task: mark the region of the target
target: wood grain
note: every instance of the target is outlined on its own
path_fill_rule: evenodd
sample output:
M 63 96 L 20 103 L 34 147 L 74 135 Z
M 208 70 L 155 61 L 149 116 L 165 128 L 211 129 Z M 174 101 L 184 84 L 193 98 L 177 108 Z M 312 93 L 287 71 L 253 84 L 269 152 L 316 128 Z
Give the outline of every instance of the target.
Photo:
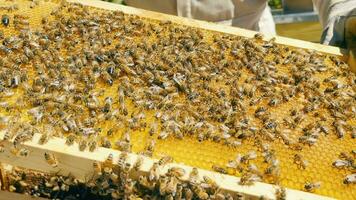
M 0 200 L 45 200 L 45 198 L 35 197 L 30 196 L 16 193 L 5 191 L 0 190 Z

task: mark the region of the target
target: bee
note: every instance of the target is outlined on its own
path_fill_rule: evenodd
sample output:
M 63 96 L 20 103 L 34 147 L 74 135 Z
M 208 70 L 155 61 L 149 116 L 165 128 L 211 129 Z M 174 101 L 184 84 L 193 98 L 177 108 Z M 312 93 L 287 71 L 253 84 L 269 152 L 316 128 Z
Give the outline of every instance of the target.
M 97 148 L 98 145 L 96 140 L 91 140 L 90 142 L 89 140 L 88 147 L 89 145 L 89 150 L 90 152 L 94 152 Z
M 249 160 L 253 160 L 257 158 L 257 155 L 255 151 L 251 151 L 246 154 L 247 155 L 242 156 L 241 161 L 243 163 L 245 163 L 249 161 Z
M 342 125 L 343 124 L 338 123 L 334 123 L 334 126 L 336 130 L 336 135 L 337 133 L 338 138 L 343 138 L 345 134 L 345 130 Z
M 10 19 L 8 15 L 2 15 L 2 16 L 1 20 L 3 25 L 6 27 L 10 24 Z
M 242 145 L 241 141 L 228 138 L 228 140 L 227 138 L 224 142 L 224 144 L 232 148 L 236 148 Z
M 93 162 L 93 167 L 94 171 L 97 175 L 101 175 L 102 171 L 102 167 L 100 162 L 96 161 Z
M 163 156 L 158 162 L 158 163 L 160 166 L 164 166 L 168 164 L 169 163 L 173 162 L 173 158 L 170 156 Z
M 111 152 L 103 163 L 102 166 L 105 167 L 112 168 L 113 164 L 113 158 L 114 156 Z
M 110 86 L 112 86 L 114 81 L 113 80 L 110 74 L 106 71 L 102 71 L 101 73 L 101 77 L 105 83 L 106 83 Z
M 152 124 L 151 122 L 151 126 L 149 132 L 150 136 L 153 136 L 156 132 L 157 134 L 158 126 L 157 122 L 153 122 Z
M 263 35 L 262 33 L 256 33 L 254 36 L 254 38 L 258 40 L 262 40 L 264 36 Z
M 149 181 L 153 181 L 158 180 L 160 176 L 159 171 L 159 165 L 158 163 L 154 163 L 149 171 L 148 178 Z
M 284 187 L 278 187 L 275 192 L 276 200 L 285 200 L 287 199 L 286 190 Z
M 131 150 L 131 146 L 130 142 L 128 142 L 125 140 L 119 140 L 115 142 L 115 144 L 121 151 L 126 152 L 130 152 Z
M 143 163 L 143 157 L 139 156 L 136 160 L 133 166 L 133 168 L 135 171 L 139 171 Z
M 316 182 L 312 183 L 310 182 L 306 182 L 304 186 L 304 189 L 309 192 L 313 192 L 317 189 L 321 187 L 321 182 Z
M 306 169 L 306 168 L 308 165 L 308 161 L 303 159 L 301 155 L 299 154 L 295 154 L 294 157 L 294 163 L 297 164 L 298 167 L 302 169 Z
M 299 142 L 303 144 L 314 145 L 317 141 L 317 139 L 313 137 L 309 136 L 302 136 L 300 137 L 299 138 Z
M 30 151 L 26 148 L 22 148 L 18 151 L 18 155 L 22 157 L 28 157 L 30 153 Z
M 332 164 L 333 167 L 338 168 L 345 168 L 350 166 L 350 162 L 345 160 L 341 160 L 337 159 L 339 160 L 335 160 Z
M 212 165 L 212 169 L 217 172 L 223 174 L 227 174 L 228 173 L 226 169 L 222 167 L 216 165 Z
M 107 113 L 111 110 L 113 102 L 113 99 L 110 97 L 106 97 L 105 100 L 104 109 L 103 107 L 103 112 Z
M 193 192 L 197 195 L 198 199 L 203 199 L 201 200 L 209 199 L 209 195 L 201 186 L 197 185 L 196 184 L 193 188 Z
M 66 140 L 65 144 L 69 146 L 73 145 L 76 139 L 76 135 L 74 134 L 68 134 L 70 135 L 66 136 Z
M 214 190 L 218 188 L 219 188 L 218 184 L 211 178 L 207 176 L 203 176 L 203 179 L 205 183 L 209 185 L 209 187 L 213 189 Z
M 45 152 L 44 155 L 46 161 L 50 166 L 54 167 L 54 168 L 58 166 L 58 161 L 54 154 L 49 153 Z
M 352 174 L 350 174 L 345 177 L 343 181 L 344 184 L 352 184 L 356 183 L 356 173 Z
M 32 135 L 30 135 L 25 132 L 22 132 L 17 135 L 15 137 L 13 142 L 14 146 L 16 146 L 23 142 L 30 140 L 32 137 Z
M 42 133 L 42 134 L 38 142 L 38 144 L 42 145 L 47 143 L 49 139 L 49 137 L 50 137 L 48 133 Z
M 85 149 L 86 149 L 88 144 L 87 139 L 83 138 L 82 138 L 79 143 L 79 147 L 78 145 L 80 151 L 85 151 Z
M 168 138 L 169 134 L 170 135 L 169 133 L 165 131 L 161 131 L 158 136 L 157 138 L 162 140 L 166 140 L 164 139 Z
M 194 166 L 189 174 L 189 181 L 190 183 L 194 183 L 198 182 L 199 176 L 199 172 L 197 168 L 195 167 Z
M 112 146 L 111 142 L 110 141 L 107 137 L 102 137 L 101 140 L 101 146 L 105 148 L 111 148 Z
M 271 106 L 277 106 L 279 102 L 280 101 L 276 98 L 272 98 L 269 102 L 268 105 Z
M 168 176 L 173 176 L 179 178 L 184 176 L 185 174 L 185 170 L 183 168 L 177 167 L 171 167 L 168 171 L 168 173 L 167 171 Z
M 109 129 L 108 130 L 106 134 L 109 137 L 111 137 L 118 133 L 120 130 L 124 128 L 124 124 L 125 124 L 124 122 L 120 122 L 120 121 L 124 121 L 124 119 L 119 117 L 116 119 L 121 120 L 117 122 Z M 112 113 L 114 114 L 116 113 Z M 112 115 L 114 116 L 116 115 Z
M 243 173 L 240 179 L 239 184 L 242 185 L 252 185 L 256 182 L 258 182 L 262 181 L 261 177 L 255 174 L 248 172 L 247 173 Z
M 159 191 L 160 195 L 164 196 L 168 196 L 166 195 L 169 194 L 167 190 L 166 192 L 168 185 L 169 177 L 163 177 L 159 179 Z
M 156 186 L 156 183 L 152 181 L 149 181 L 146 176 L 141 176 L 143 175 L 139 176 L 138 181 L 139 185 L 142 186 L 147 189 L 152 191 Z

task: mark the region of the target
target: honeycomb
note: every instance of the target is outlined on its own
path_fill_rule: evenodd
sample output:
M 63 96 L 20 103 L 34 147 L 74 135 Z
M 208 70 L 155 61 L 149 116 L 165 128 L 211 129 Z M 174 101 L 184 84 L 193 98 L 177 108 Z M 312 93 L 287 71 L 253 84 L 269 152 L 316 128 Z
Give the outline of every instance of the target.
M 316 144 L 310 146 L 304 145 L 302 150 L 298 152 L 309 163 L 305 170 L 300 170 L 293 160 L 293 157 L 296 151 L 292 150 L 279 139 L 269 143 L 272 149 L 276 150 L 276 155 L 280 162 L 280 184 L 288 188 L 303 190 L 305 183 L 320 181 L 322 184 L 320 188 L 315 190 L 315 193 L 339 199 L 356 199 L 356 184 L 345 185 L 342 181 L 345 176 L 351 173 L 350 170 L 333 168 L 332 164 L 338 157 L 341 152 L 350 152 L 356 149 L 356 143 L 349 132 L 341 139 L 337 138 L 331 125 L 332 121 L 329 113 L 324 109 L 320 108 L 306 115 L 304 120 L 293 132 L 290 139 L 295 139 L 301 135 L 303 127 L 311 122 L 316 122 L 315 113 L 326 116 L 330 132 L 327 136 L 321 135 Z M 235 148 L 229 147 L 220 143 L 208 140 L 200 142 L 194 137 L 185 136 L 182 140 L 173 137 L 169 137 L 164 140 L 156 140 L 156 145 L 153 154 L 153 158 L 159 158 L 165 155 L 169 155 L 173 157 L 175 162 L 210 170 L 212 169 L 212 165 L 225 166 L 228 161 L 234 159 L 238 153 L 243 155 L 252 150 L 256 151 L 258 156 L 256 160 L 252 161 L 261 169 L 267 168 L 267 164 L 263 162 L 263 158 L 253 139 L 242 140 L 242 145 Z M 41 18 L 45 17 L 50 21 L 54 19 L 50 13 L 59 3 L 55 1 L 38 1 L 39 4 L 30 9 L 30 1 L 21 0 L 17 1 L 8 1 L 0 0 L 1 7 L 17 4 L 19 9 L 11 12 L 0 9 L 0 15 L 7 14 L 11 19 L 14 14 L 21 14 L 29 17 L 29 20 L 31 29 L 41 29 Z M 149 126 L 143 130 L 136 130 L 131 132 L 132 151 L 138 153 L 144 150 L 147 143 L 153 138 L 149 133 Z M 279 122 L 288 116 L 290 108 L 303 109 L 301 97 L 275 107 L 270 108 L 272 114 Z M 103 83 L 101 83 L 94 89 L 98 91 L 104 87 L 104 93 L 99 99 L 100 103 L 104 101 L 105 97 L 110 96 L 117 99 L 117 83 L 110 87 Z M 5 38 L 19 33 L 14 28 L 12 24 L 8 27 L 0 26 L 0 31 L 3 31 Z M 12 105 L 17 104 L 15 100 L 23 94 L 22 88 L 13 89 L 16 94 L 6 99 Z M 99 126 L 103 135 L 112 127 L 114 122 L 109 120 L 101 123 Z M 24 121 L 29 120 L 28 107 L 25 106 L 22 110 L 16 111 Z M 212 43 L 214 34 L 223 35 L 222 33 L 217 33 L 209 31 L 204 31 L 204 37 L 206 41 Z M 279 74 L 288 74 L 291 66 L 287 64 L 278 66 Z M 146 121 L 149 125 L 154 119 L 155 112 L 146 110 Z M 125 100 L 128 107 L 129 114 L 137 110 L 133 104 L 132 100 L 128 99 Z M 120 130 L 113 135 L 110 140 L 113 144 L 121 137 L 124 131 Z M 326 55 L 324 62 L 328 67 L 333 68 L 338 67 Z M 321 80 L 333 75 L 331 70 L 316 76 Z M 135 42 L 139 43 L 145 40 L 154 42 L 157 39 L 153 36 L 149 38 L 135 38 Z M 248 77 L 249 73 L 246 69 L 242 69 L 240 83 Z M 348 125 L 355 127 L 356 123 L 355 115 L 347 120 Z M 253 113 L 257 106 L 247 106 L 247 114 L 253 116 Z M 143 21 L 154 24 L 159 24 L 159 22 L 149 19 L 143 19 Z M 26 66 L 30 77 L 34 74 L 33 70 L 30 66 Z M 6 115 L 14 114 L 1 108 L 1 114 Z M 243 174 L 233 171 L 228 172 L 233 175 L 240 176 Z M 327 86 L 323 83 L 319 90 L 324 90 Z M 89 8 L 98 12 L 107 12 L 99 9 Z M 267 105 L 266 101 L 262 100 L 259 105 Z M 340 83 L 346 83 L 347 79 L 340 79 Z M 220 83 L 213 87 L 224 87 Z M 247 100 L 243 104 L 248 105 Z M 61 51 L 65 55 L 66 51 Z

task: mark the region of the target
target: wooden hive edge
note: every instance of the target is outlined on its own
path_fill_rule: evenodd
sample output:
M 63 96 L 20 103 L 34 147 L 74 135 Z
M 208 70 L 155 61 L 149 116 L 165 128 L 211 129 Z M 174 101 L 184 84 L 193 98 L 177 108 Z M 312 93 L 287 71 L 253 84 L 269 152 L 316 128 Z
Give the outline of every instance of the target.
M 96 161 L 102 162 L 107 158 L 109 154 L 113 154 L 115 164 L 119 158 L 121 152 L 117 150 L 99 147 L 96 151 L 92 152 L 85 151 L 81 152 L 78 148 L 78 144 L 76 143 L 71 146 L 67 146 L 65 143 L 65 139 L 54 137 L 50 139 L 48 143 L 41 145 L 37 143 L 42 134 L 35 134 L 32 141 L 28 141 L 22 144 L 19 148 L 25 147 L 30 151 L 30 155 L 27 157 L 19 157 L 12 154 L 10 150 L 14 147 L 11 141 L 2 141 L 1 144 L 5 147 L 6 151 L 0 154 L 0 162 L 16 166 L 41 171 L 48 173 L 58 173 L 62 175 L 66 175 L 71 174 L 80 180 L 85 181 L 93 174 L 93 162 Z M 216 173 L 208 170 L 198 169 L 200 177 L 207 176 L 214 179 L 222 191 L 233 193 L 241 193 L 253 199 L 257 199 L 262 196 L 269 199 L 275 199 L 275 192 L 276 186 L 274 185 L 258 182 L 251 186 L 243 186 L 238 184 L 240 179 L 238 177 Z M 322 196 L 297 190 L 287 189 L 286 192 L 288 200 L 313 199 L 333 199 L 331 198 Z M 175 163 L 171 163 L 163 167 L 160 171 L 161 174 L 165 174 L 169 168 L 174 167 L 172 166 L 183 168 L 187 174 L 182 179 L 187 181 L 189 172 L 190 173 L 193 168 L 191 166 Z M 143 157 L 143 163 L 137 174 L 147 174 L 152 166 L 157 160 L 146 157 Z M 59 163 L 57 167 L 54 168 L 45 162 L 44 155 L 45 152 L 54 154 Z M 129 153 L 127 162 L 132 166 L 140 155 Z M 2 140 L 5 135 L 3 131 L 0 134 L 0 140 Z
M 96 0 L 67 0 L 68 2 L 79 3 L 83 5 L 88 6 L 94 7 L 102 9 L 115 11 L 116 10 L 121 11 L 127 14 L 131 14 L 139 16 L 144 18 L 148 18 L 158 20 L 169 20 L 175 23 L 188 26 L 207 30 L 214 31 L 231 34 L 244 37 L 251 38 L 258 32 L 231 26 L 222 25 L 210 22 L 186 18 L 150 11 L 122 5 Z M 343 56 L 345 60 L 347 56 L 346 50 L 337 47 L 324 45 L 301 40 L 295 39 L 279 36 L 270 36 L 266 35 L 264 39 L 268 40 L 274 37 L 276 38 L 276 43 L 293 47 L 305 49 L 314 50 L 319 52 L 337 56 Z

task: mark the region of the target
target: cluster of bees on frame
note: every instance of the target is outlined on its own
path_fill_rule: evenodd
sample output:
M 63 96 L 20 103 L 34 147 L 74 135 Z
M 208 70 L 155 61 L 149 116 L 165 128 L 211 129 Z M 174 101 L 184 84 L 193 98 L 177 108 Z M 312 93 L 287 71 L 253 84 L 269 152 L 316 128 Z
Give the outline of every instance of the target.
M 298 153 L 306 146 L 315 145 L 320 137 L 356 138 L 356 127 L 349 122 L 356 115 L 355 92 L 356 76 L 350 72 L 347 65 L 335 57 L 323 55 L 313 51 L 290 48 L 276 44 L 273 39 L 265 42 L 259 33 L 252 39 L 215 33 L 207 34 L 196 28 L 182 26 L 166 21 L 148 23 L 138 17 L 125 14 L 119 11 L 107 12 L 94 11 L 79 4 L 63 2 L 53 10 L 50 17 L 42 18 L 42 30 L 31 30 L 29 17 L 19 14 L 1 16 L 2 27 L 13 26 L 20 34 L 9 36 L 0 31 L 0 104 L 2 112 L 1 123 L 6 124 L 4 140 L 13 141 L 14 147 L 9 151 L 18 156 L 29 156 L 30 152 L 25 148 L 21 148 L 21 143 L 31 140 L 35 133 L 42 133 L 39 144 L 44 144 L 53 136 L 66 137 L 66 144 L 71 145 L 77 142 L 81 151 L 94 151 L 99 146 L 110 148 L 115 147 L 124 152 L 131 152 L 132 143 L 130 134 L 134 131 L 148 131 L 152 139 L 141 154 L 152 157 L 156 140 L 164 140 L 170 137 L 181 139 L 192 136 L 200 141 L 209 140 L 236 149 L 246 141 L 254 141 L 256 147 L 261 150 L 264 161 L 269 166 L 263 171 L 249 161 L 257 159 L 257 153 L 253 151 L 239 155 L 224 166 L 213 165 L 212 170 L 226 174 L 230 168 L 242 173 L 240 184 L 250 185 L 257 181 L 269 181 L 278 184 L 280 171 L 279 160 L 270 144 L 274 142 L 283 142 L 287 147 L 296 151 L 292 161 L 301 169 L 305 169 L 309 163 Z M 342 152 L 332 165 L 337 168 L 346 168 L 351 172 L 342 181 L 346 184 L 355 184 L 355 152 Z M 293 107 L 282 120 L 273 112 L 279 107 L 297 100 L 302 107 Z M 179 190 L 178 177 L 174 176 L 165 177 L 156 181 L 173 184 Z M 320 187 L 321 182 L 306 182 L 304 189 L 311 192 Z M 51 166 L 56 167 L 59 161 L 51 154 L 47 153 L 43 156 Z M 122 137 L 112 145 L 109 139 L 120 132 Z M 199 197 L 203 189 L 191 188 L 194 196 Z M 151 178 L 143 177 L 140 184 L 149 186 Z M 29 120 L 24 120 L 22 115 L 15 115 L 24 109 Z M 148 112 L 153 112 L 154 120 L 148 123 Z M 108 122 L 112 124 L 107 130 L 99 125 Z M 8 6 L 7 13 L 19 8 Z M 327 67 L 326 60 L 337 67 Z M 176 198 L 170 192 L 168 198 Z M 108 96 L 106 90 L 113 91 Z M 0 145 L 1 152 L 6 150 Z M 131 103 L 135 110 L 130 110 Z
M 143 162 L 143 157 L 138 157 L 132 166 L 127 162 L 128 154 L 123 152 L 115 164 L 112 153 L 104 162 L 93 162 L 94 174 L 84 183 L 71 175 L 67 176 L 61 176 L 57 174 L 46 174 L 39 172 L 28 171 L 17 167 L 7 174 L 8 180 L 9 190 L 23 193 L 37 197 L 46 197 L 52 199 L 128 199 L 132 200 L 153 199 L 165 199 L 169 200 L 182 199 L 190 200 L 191 199 L 210 199 L 225 200 L 244 199 L 245 195 L 236 193 L 232 194 L 221 191 L 217 183 L 211 178 L 207 176 L 201 176 L 197 168 L 193 168 L 189 175 L 188 180 L 181 180 L 186 173 L 185 169 L 178 167 L 170 167 L 166 173 L 162 174 L 160 170 L 174 160 L 169 156 L 165 156 L 155 163 L 146 175 L 139 172 Z M 285 199 L 286 195 L 284 187 L 276 188 L 277 197 L 281 199 Z M 56 161 L 52 160 L 49 164 L 56 166 Z M 137 180 L 130 178 L 136 173 Z M 262 195 L 261 199 L 265 199 Z

